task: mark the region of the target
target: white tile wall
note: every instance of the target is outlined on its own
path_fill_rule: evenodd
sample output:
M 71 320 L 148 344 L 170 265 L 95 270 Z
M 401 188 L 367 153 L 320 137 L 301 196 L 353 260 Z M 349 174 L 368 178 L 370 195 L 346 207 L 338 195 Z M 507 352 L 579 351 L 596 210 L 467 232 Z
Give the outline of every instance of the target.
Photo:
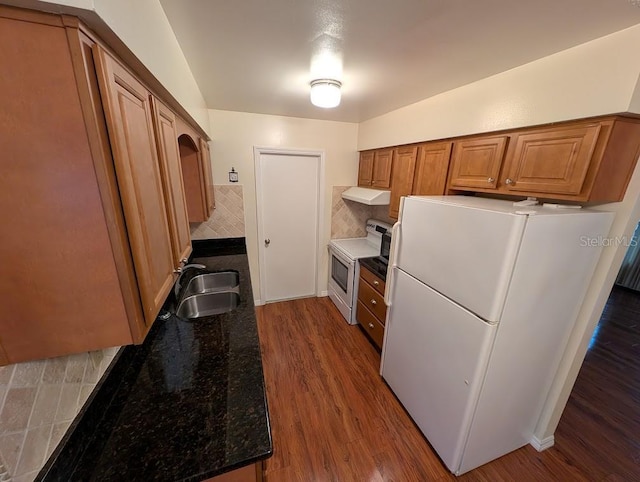
M 15 482 L 32 482 L 39 471 L 60 441 L 117 352 L 118 347 L 103 350 L 62 357 L 23 363 L 0 367 L 0 480 L 11 480 Z M 2 478 L 2 465 L 10 478 Z
M 214 185 L 214 191 L 216 207 L 208 220 L 203 223 L 191 225 L 191 239 L 207 239 L 226 238 L 245 237 L 245 231 L 244 209 L 243 194 L 243 187 L 240 183 L 230 185 Z

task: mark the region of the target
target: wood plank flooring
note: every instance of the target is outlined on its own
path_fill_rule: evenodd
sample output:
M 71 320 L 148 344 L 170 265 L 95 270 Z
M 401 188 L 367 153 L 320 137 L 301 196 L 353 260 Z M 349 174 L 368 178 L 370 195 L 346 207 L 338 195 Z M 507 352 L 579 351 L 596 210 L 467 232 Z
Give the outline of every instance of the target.
M 266 482 L 356 482 L 393 481 L 398 482 L 451 481 L 545 481 L 640 480 L 638 464 L 638 436 L 640 432 L 637 342 L 635 355 L 596 355 L 593 349 L 589 358 L 600 357 L 620 359 L 629 374 L 611 385 L 606 382 L 617 377 L 605 375 L 605 368 L 602 376 L 588 375 L 584 383 L 582 374 L 556 435 L 556 446 L 541 453 L 527 446 L 460 477 L 454 477 L 441 462 L 378 373 L 380 356 L 358 327 L 348 325 L 328 298 L 311 298 L 272 304 L 257 308 L 258 319 L 275 454 L 266 461 Z M 604 413 L 612 406 L 619 407 L 610 415 Z M 600 329 L 600 340 L 605 340 L 606 329 Z M 605 430 L 601 426 L 603 420 L 612 427 Z M 623 446 L 619 454 L 614 453 L 619 443 Z M 621 397 L 625 401 L 611 403 Z M 631 413 L 631 420 L 624 419 Z

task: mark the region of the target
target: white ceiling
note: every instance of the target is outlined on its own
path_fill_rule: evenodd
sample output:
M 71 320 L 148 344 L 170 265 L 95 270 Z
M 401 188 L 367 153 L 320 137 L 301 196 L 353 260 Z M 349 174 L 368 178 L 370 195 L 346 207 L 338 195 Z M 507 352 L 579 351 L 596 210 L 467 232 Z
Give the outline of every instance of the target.
M 160 0 L 209 108 L 353 122 L 359 122 L 440 93 L 628 27 L 640 23 L 640 8 L 630 4 L 629 0 L 271 0 Z M 343 101 L 338 108 L 326 110 L 312 106 L 308 100 L 312 58 L 327 48 L 342 57 L 342 65 Z

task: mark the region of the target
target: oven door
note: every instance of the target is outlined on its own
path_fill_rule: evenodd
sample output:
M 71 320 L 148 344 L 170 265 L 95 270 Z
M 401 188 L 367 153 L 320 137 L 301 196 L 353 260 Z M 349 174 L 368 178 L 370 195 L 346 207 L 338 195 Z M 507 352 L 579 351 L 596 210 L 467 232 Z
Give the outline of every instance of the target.
M 330 260 L 329 267 L 329 287 L 330 294 L 337 296 L 342 304 L 351 311 L 353 301 L 353 290 L 355 270 L 355 261 L 351 260 L 332 246 L 330 244 L 329 249 Z

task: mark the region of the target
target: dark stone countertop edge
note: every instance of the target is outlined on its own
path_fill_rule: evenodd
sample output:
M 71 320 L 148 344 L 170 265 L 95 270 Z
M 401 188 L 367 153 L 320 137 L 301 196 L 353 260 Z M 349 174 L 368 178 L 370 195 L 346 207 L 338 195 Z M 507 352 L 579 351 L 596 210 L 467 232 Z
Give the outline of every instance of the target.
M 97 426 L 103 421 L 105 414 L 110 413 L 104 408 L 109 406 L 117 395 L 120 387 L 124 381 L 126 373 L 130 370 L 138 357 L 138 351 L 143 345 L 131 345 L 121 347 L 108 367 L 60 442 L 35 479 L 36 482 L 45 481 L 70 480 L 68 475 L 75 473 L 74 469 L 82 459 L 86 448 L 86 439 L 92 437 Z M 228 465 L 185 477 L 179 482 L 196 482 L 229 472 L 271 457 L 273 453 L 271 428 L 266 391 L 263 387 L 263 401 L 266 413 L 266 424 L 268 431 L 268 449 L 259 451 L 254 455 Z M 245 238 L 229 238 L 212 240 L 192 240 L 193 250 L 189 260 L 194 258 L 246 254 Z M 263 386 L 264 388 L 264 375 L 262 375 Z

